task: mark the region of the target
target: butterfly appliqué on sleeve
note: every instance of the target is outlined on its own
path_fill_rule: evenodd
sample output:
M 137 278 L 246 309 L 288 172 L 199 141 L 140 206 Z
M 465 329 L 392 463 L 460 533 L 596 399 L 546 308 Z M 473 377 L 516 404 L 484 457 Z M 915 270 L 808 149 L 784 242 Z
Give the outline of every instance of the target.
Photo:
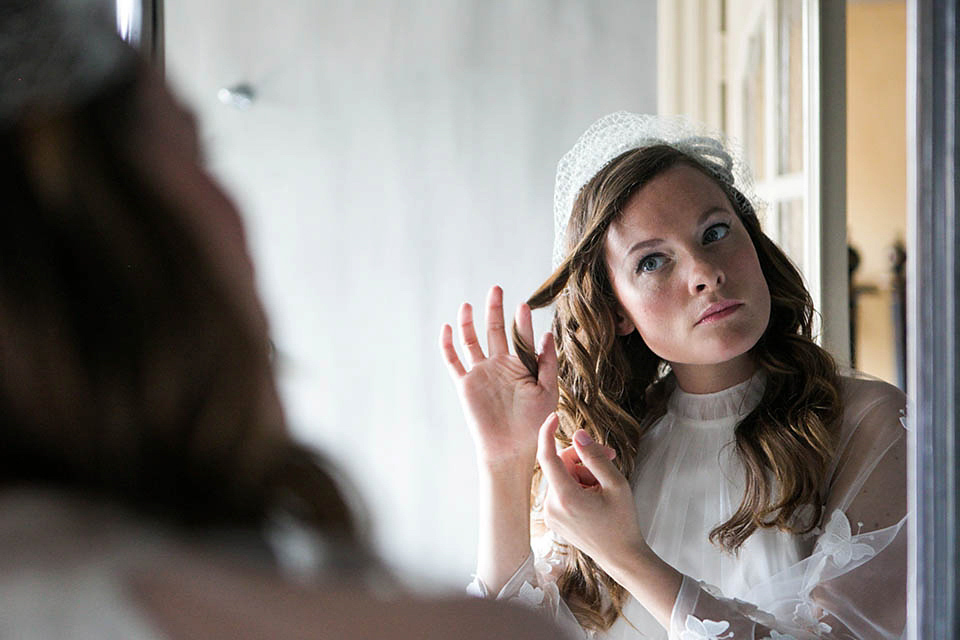
M 857 542 L 853 542 L 853 538 L 850 524 L 845 514 L 839 509 L 833 512 L 817 544 L 817 551 L 821 552 L 830 558 L 838 568 L 842 568 L 851 562 L 875 555 L 875 550 L 868 544 Z
M 728 629 L 730 625 L 728 621 L 724 621 L 700 620 L 692 615 L 688 615 L 685 622 L 685 628 L 680 635 L 680 640 L 722 640 L 733 637 L 733 632 L 722 635 Z

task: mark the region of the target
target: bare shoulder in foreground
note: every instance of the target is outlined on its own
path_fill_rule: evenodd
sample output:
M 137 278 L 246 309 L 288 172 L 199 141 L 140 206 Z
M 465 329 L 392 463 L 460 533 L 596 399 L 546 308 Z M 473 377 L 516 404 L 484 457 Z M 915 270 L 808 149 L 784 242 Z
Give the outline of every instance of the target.
M 171 565 L 133 577 L 133 589 L 142 607 L 169 638 L 245 639 L 254 638 L 333 640 L 365 639 L 426 640 L 509 638 L 519 640 L 559 640 L 565 637 L 560 630 L 544 619 L 525 609 L 493 601 L 470 598 L 424 599 L 408 596 L 382 598 L 361 589 L 338 585 L 298 586 L 271 575 L 210 562 Z

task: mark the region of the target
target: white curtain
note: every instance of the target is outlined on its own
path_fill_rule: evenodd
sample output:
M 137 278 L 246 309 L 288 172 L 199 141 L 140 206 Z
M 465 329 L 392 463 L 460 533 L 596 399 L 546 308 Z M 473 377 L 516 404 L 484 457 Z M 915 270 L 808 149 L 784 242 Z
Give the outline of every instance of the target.
M 488 285 L 501 284 L 510 310 L 548 276 L 552 241 L 552 188 L 556 162 L 590 123 L 603 114 L 619 109 L 652 112 L 656 109 L 656 0 L 527 0 L 504 2 L 485 0 L 205 0 L 165 0 L 166 66 L 169 82 L 198 116 L 209 169 L 225 184 L 242 211 L 279 353 L 281 384 L 291 424 L 300 436 L 328 452 L 343 468 L 372 516 L 374 538 L 384 558 L 419 587 L 465 586 L 476 558 L 475 468 L 472 446 L 436 344 L 442 322 L 453 322 L 460 301 L 469 300 L 481 309 Z M 246 83 L 255 92 L 252 106 L 244 111 L 217 102 L 218 90 Z M 547 312 L 535 318 L 539 331 L 550 325 Z

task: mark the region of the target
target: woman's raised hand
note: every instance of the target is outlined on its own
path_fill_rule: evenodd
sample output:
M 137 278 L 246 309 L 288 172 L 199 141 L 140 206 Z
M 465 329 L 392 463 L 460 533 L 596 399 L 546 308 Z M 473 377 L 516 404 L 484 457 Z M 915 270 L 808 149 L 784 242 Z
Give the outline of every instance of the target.
M 441 332 L 440 346 L 457 389 L 466 419 L 477 448 L 478 460 L 489 467 L 533 468 L 536 456 L 538 429 L 546 416 L 556 409 L 558 399 L 557 376 L 557 358 L 552 333 L 544 333 L 538 359 L 538 376 L 532 375 L 517 356 L 509 352 L 505 329 L 501 288 L 494 285 L 487 297 L 487 338 L 489 354 L 484 354 L 478 341 L 470 305 L 464 302 L 459 311 L 460 338 L 469 367 L 465 368 L 454 349 L 451 325 L 444 325 Z M 531 311 L 525 303 L 517 309 L 516 319 L 518 332 L 527 344 L 534 345 Z
M 539 432 L 539 445 L 537 457 L 548 486 L 543 506 L 545 524 L 571 544 L 592 558 L 610 574 L 623 563 L 648 549 L 640 530 L 631 488 L 628 481 L 612 462 L 613 452 L 593 440 L 585 430 L 579 430 L 574 434 L 572 447 L 576 460 L 570 460 L 573 454 L 569 448 L 558 452 L 556 448 L 555 433 L 558 426 L 558 417 L 553 412 L 545 420 Z

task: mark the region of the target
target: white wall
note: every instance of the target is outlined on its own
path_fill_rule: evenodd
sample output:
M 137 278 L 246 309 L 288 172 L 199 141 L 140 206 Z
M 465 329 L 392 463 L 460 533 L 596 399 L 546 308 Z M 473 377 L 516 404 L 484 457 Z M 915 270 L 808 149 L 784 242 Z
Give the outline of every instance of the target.
M 510 310 L 548 275 L 552 240 L 552 188 L 556 161 L 595 118 L 616 109 L 655 112 L 655 0 L 525 0 L 505 3 L 486 0 L 290 0 L 280 3 L 257 0 L 165 0 L 168 79 L 199 116 L 210 170 L 226 184 L 245 214 L 260 283 L 282 359 L 281 382 L 292 426 L 303 438 L 324 448 L 346 469 L 373 514 L 376 540 L 385 559 L 422 585 L 462 587 L 474 564 L 476 470 L 469 437 L 436 344 L 442 322 L 453 322 L 460 301 L 481 306 L 489 284 L 502 284 Z M 217 102 L 218 88 L 248 82 L 258 94 L 251 109 L 242 112 Z M 543 311 L 537 327 L 548 327 L 550 317 Z

